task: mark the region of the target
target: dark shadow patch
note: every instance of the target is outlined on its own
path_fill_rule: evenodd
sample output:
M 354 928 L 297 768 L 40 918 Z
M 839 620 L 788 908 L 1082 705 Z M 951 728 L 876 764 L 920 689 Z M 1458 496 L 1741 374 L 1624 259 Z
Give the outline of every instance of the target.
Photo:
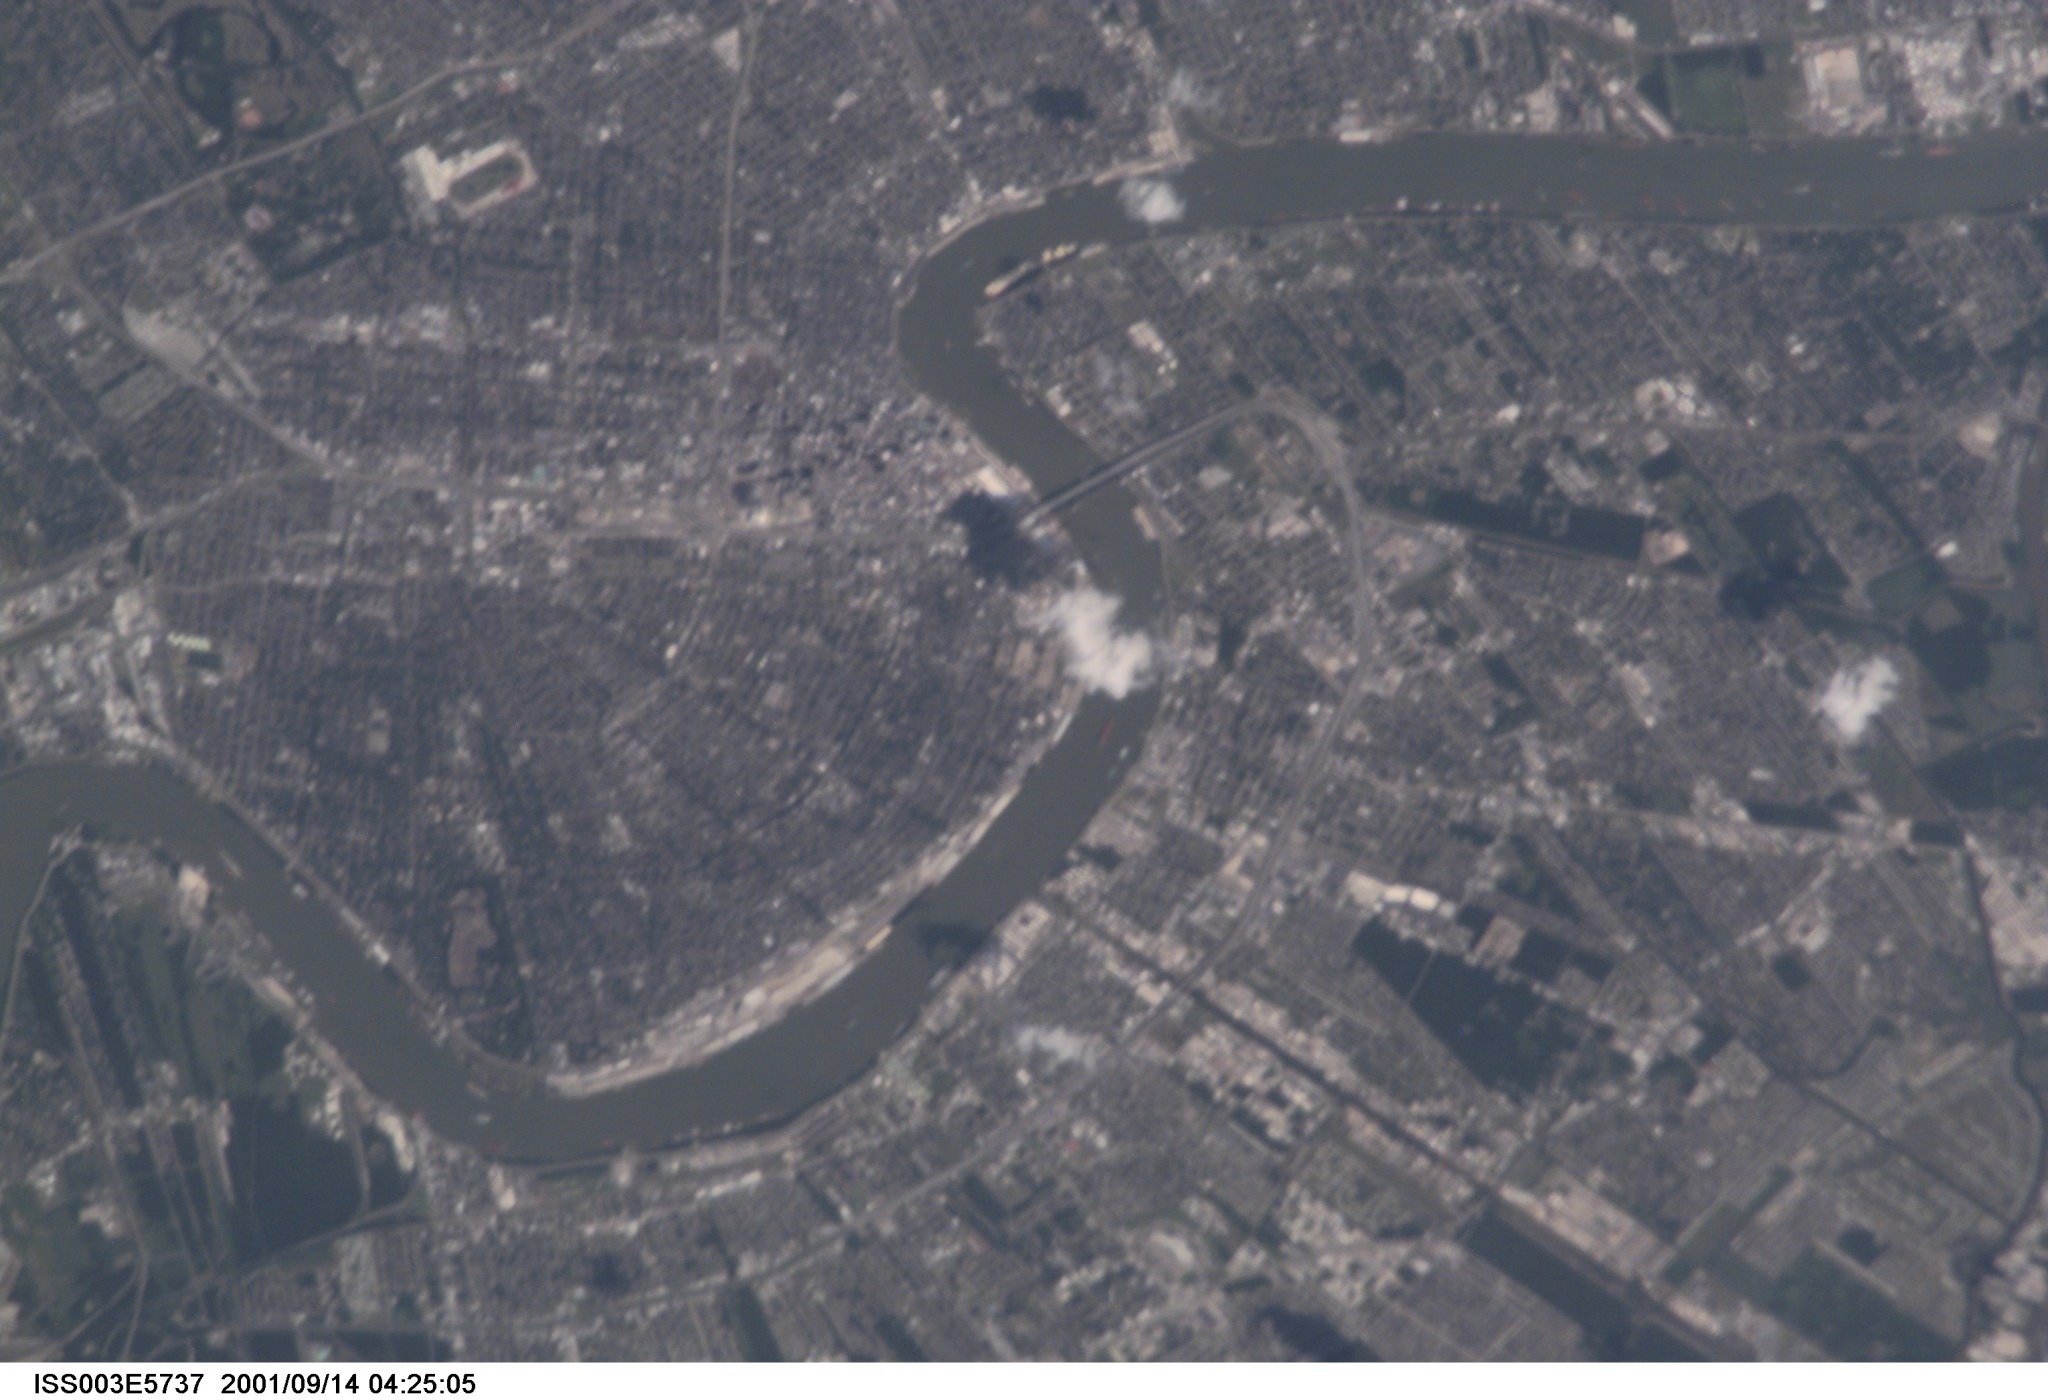
M 979 491 L 967 491 L 955 499 L 944 512 L 943 518 L 966 529 L 968 565 L 979 578 L 1021 588 L 1046 576 L 1052 563 L 1049 552 L 1021 529 L 1022 503 L 1014 498 L 998 498 Z
M 1081 88 L 1050 85 L 1040 85 L 1027 92 L 1025 98 L 1030 110 L 1043 121 L 1051 125 L 1080 125 L 1093 120 L 1095 112 L 1085 92 Z
M 920 947 L 928 961 L 937 968 L 948 971 L 956 970 L 970 960 L 988 942 L 990 930 L 965 923 L 929 923 L 918 925 L 915 931 Z
M 251 1257 L 262 1257 L 348 1224 L 361 1205 L 354 1154 L 347 1144 L 332 1139 L 304 1122 L 292 1101 L 247 1097 L 232 1102 L 232 1125 L 227 1155 L 237 1200 L 253 1238 Z
M 601 1296 L 615 1298 L 628 1294 L 634 1286 L 634 1273 L 629 1264 L 616 1253 L 607 1251 L 592 1256 L 587 1262 L 587 1280 L 591 1289 Z
M 1519 1096 L 1540 1089 L 1562 1070 L 1568 1057 L 1585 1043 L 1590 1029 L 1578 1014 L 1480 966 L 1406 938 L 1377 918 L 1364 925 L 1352 943 L 1352 954 L 1371 965 L 1458 1061 L 1485 1086 Z
M 1300 1359 L 1317 1362 L 1375 1362 L 1381 1358 L 1371 1349 L 1347 1336 L 1328 1319 L 1317 1314 L 1299 1312 L 1271 1305 L 1256 1315 L 1259 1322 L 1270 1329 L 1281 1342 Z

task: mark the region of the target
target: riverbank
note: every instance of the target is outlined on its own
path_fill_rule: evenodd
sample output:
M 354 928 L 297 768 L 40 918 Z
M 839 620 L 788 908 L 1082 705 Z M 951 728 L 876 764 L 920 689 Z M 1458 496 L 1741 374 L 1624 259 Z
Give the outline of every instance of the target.
M 898 873 L 856 906 L 844 912 L 824 937 L 777 965 L 698 996 L 620 1056 L 599 1066 L 546 1072 L 543 1082 L 550 1091 L 568 1097 L 585 1097 L 610 1092 L 697 1063 L 770 1026 L 841 984 L 863 958 L 874 953 L 889 935 L 900 912 L 919 890 L 939 885 L 981 841 L 1022 790 L 1032 770 L 1068 732 L 1082 696 L 1078 687 L 1069 686 L 1061 702 L 1062 717 L 1018 764 L 972 823 L 947 835 L 914 866 Z

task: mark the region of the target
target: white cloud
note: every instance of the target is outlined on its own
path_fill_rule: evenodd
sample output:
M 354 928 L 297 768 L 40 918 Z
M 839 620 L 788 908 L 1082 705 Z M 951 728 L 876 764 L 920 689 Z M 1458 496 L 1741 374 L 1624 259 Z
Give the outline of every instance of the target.
M 1043 1056 L 1056 1064 L 1077 1064 L 1091 1068 L 1098 1059 L 1103 1044 L 1098 1037 L 1064 1028 L 1033 1025 L 1020 1029 L 1016 1035 L 1017 1046 L 1028 1054 Z
M 1181 68 L 1172 74 L 1164 93 L 1164 103 L 1170 108 L 1201 111 L 1213 110 L 1219 105 L 1216 94 L 1205 87 L 1187 70 Z
M 1843 668 L 1830 679 L 1819 700 L 1819 710 L 1843 740 L 1853 742 L 1862 737 L 1873 718 L 1896 697 L 1900 677 L 1889 659 L 1874 657 L 1858 665 Z
M 1154 659 L 1152 640 L 1144 633 L 1120 631 L 1114 624 L 1120 600 L 1085 585 L 1058 598 L 1046 608 L 1041 620 L 1045 628 L 1058 634 L 1066 647 L 1068 675 L 1086 687 L 1120 700 L 1150 680 Z
M 1125 214 L 1135 221 L 1149 225 L 1159 225 L 1174 222 L 1185 214 L 1185 203 L 1168 180 L 1154 177 L 1132 177 L 1123 182 L 1119 190 L 1119 197 Z

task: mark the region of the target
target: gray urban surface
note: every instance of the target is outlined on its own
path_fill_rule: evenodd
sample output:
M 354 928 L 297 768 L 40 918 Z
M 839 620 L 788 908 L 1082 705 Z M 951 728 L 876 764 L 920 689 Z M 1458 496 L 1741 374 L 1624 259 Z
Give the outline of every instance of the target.
M 216 869 L 76 817 L 0 805 L 0 1356 L 185 1359 L 2039 1359 L 2048 1345 L 2048 631 L 2048 441 L 2048 196 L 1927 219 L 1722 222 L 1707 203 L 1587 219 L 1412 206 L 1238 227 L 1194 217 L 1204 152 L 1315 137 L 1352 148 L 1465 132 L 1603 149 L 1890 142 L 1928 170 L 2047 143 L 2048 10 L 2020 0 L 22 0 L 0 6 L 0 771 L 82 759 L 161 768 L 259 833 L 444 1052 L 502 1092 L 593 1098 L 702 1062 L 851 982 L 907 905 L 966 859 L 1058 744 L 1126 765 L 1070 852 L 994 925 L 945 948 L 911 1022 L 843 1066 L 835 1092 L 746 1130 L 526 1156 L 441 1132 L 329 1042 L 323 997 Z M 1107 180 L 1146 236 L 1046 250 L 975 293 L 976 352 L 1107 466 L 1069 495 L 1125 499 L 1162 572 L 1150 605 L 1098 591 L 1052 494 L 920 384 L 900 350 L 898 311 L 945 240 L 1054 191 Z

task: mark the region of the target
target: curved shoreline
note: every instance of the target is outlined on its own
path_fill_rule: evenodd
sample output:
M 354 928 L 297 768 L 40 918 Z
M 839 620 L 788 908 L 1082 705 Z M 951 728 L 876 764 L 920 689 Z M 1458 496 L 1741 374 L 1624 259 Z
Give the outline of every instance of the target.
M 82 820 L 115 837 L 151 841 L 206 875 L 254 924 L 301 989 L 300 1008 L 360 1084 L 449 1138 L 507 1159 L 563 1162 L 629 1146 L 651 1148 L 781 1125 L 853 1080 L 902 1033 L 949 962 L 1037 890 L 1122 782 L 1160 700 L 1150 690 L 1117 702 L 1088 695 L 952 870 L 926 889 L 828 985 L 761 1028 L 691 1061 L 584 1094 L 535 1092 L 545 1075 L 506 1063 L 483 1065 L 413 1015 L 415 995 L 363 948 L 336 910 L 306 895 L 286 859 L 240 816 L 161 767 L 68 760 L 0 773 L 0 809 L 15 817 L 0 844 L 0 928 L 28 863 L 40 874 L 48 833 Z M 1125 175 L 1097 176 L 988 213 L 947 233 L 908 276 L 896 323 L 896 345 L 915 384 L 1046 497 L 1094 470 L 1099 458 L 1049 410 L 1014 387 L 976 330 L 985 285 L 1010 267 L 1064 243 L 1111 245 L 1353 215 L 1475 215 L 1593 221 L 1839 227 L 2031 209 L 2048 189 L 2048 140 L 1999 133 L 1959 140 L 1948 158 L 1874 142 L 1621 146 L 1558 137 L 1418 135 L 1374 145 L 1312 140 L 1216 150 L 1172 171 L 1150 170 L 1141 178 L 1171 180 L 1182 213 L 1157 225 L 1134 221 L 1119 199 Z M 1129 492 L 1113 483 L 1079 501 L 1061 520 L 1095 585 L 1123 599 L 1130 619 L 1147 624 L 1160 606 L 1160 553 L 1137 526 Z
M 899 872 L 848 911 L 841 927 L 835 928 L 797 954 L 692 999 L 707 1009 L 690 1016 L 688 1004 L 643 1035 L 621 1055 L 605 1063 L 574 1069 L 545 1071 L 540 1078 L 549 1091 L 570 1098 L 602 1094 L 693 1065 L 748 1037 L 759 1033 L 841 984 L 889 935 L 899 914 L 879 914 L 882 909 L 902 910 L 919 892 L 947 878 L 1017 797 L 1038 759 L 1067 735 L 1079 703 L 1069 707 L 1029 761 L 1020 763 L 969 824 L 941 838 L 916 865 Z

